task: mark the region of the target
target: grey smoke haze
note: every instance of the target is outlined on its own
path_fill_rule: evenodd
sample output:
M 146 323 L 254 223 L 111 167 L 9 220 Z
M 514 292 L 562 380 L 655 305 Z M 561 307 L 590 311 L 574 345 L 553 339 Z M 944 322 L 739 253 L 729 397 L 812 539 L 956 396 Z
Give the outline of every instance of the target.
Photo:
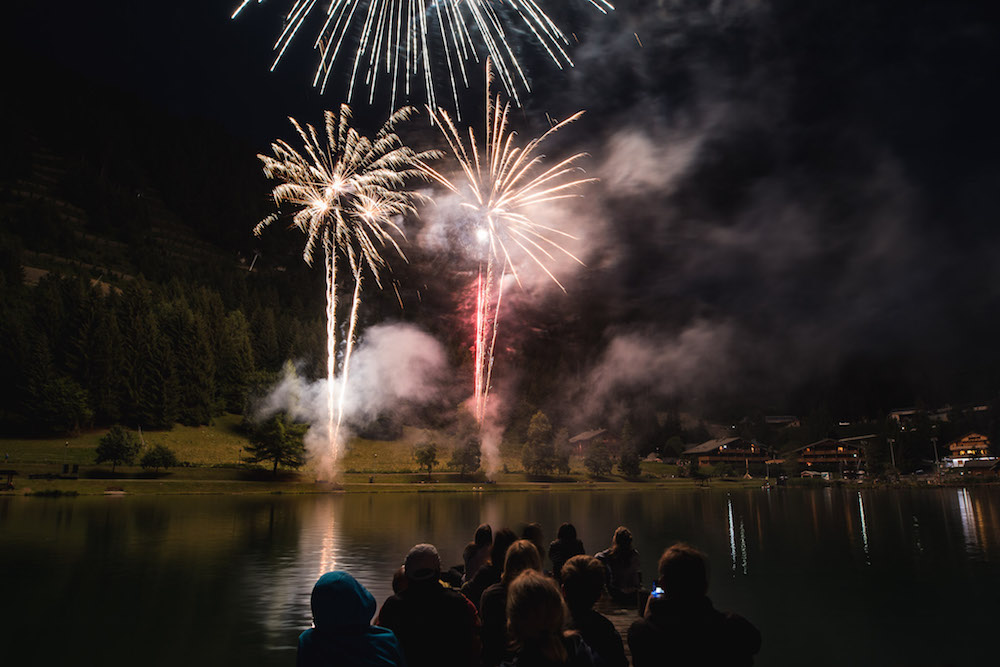
M 346 428 L 360 428 L 384 414 L 404 414 L 407 409 L 434 402 L 440 397 L 444 372 L 447 366 L 444 349 L 436 340 L 424 331 L 410 324 L 392 323 L 376 325 L 362 332 L 352 357 L 344 404 Z M 311 427 L 305 439 L 311 457 L 321 457 L 327 454 L 327 390 L 326 379 L 311 381 L 288 367 L 280 380 L 258 404 L 257 418 L 266 418 L 280 411 L 286 412 L 298 421 L 309 423 Z
M 506 290 L 495 378 L 502 404 L 511 409 L 526 391 L 519 383 L 540 384 L 528 368 L 536 356 L 560 361 L 543 364 L 549 388 L 531 399 L 579 407 L 579 394 L 595 389 L 582 405 L 598 420 L 620 412 L 622 400 L 710 401 L 721 391 L 774 410 L 808 409 L 809 403 L 832 393 L 866 395 L 841 407 L 859 412 L 925 399 L 957 400 L 947 392 L 988 390 L 992 381 L 955 385 L 960 369 L 982 366 L 975 357 L 997 327 L 998 292 L 995 221 L 982 211 L 996 210 L 996 167 L 985 166 L 989 151 L 953 152 L 949 137 L 969 114 L 933 100 L 954 77 L 954 69 L 935 65 L 946 47 L 964 35 L 982 51 L 990 33 L 973 33 L 940 2 L 914 13 L 901 4 L 893 32 L 877 19 L 895 10 L 858 15 L 848 2 L 635 0 L 606 17 L 565 10 L 580 43 L 572 50 L 576 68 L 561 73 L 534 66 L 534 93 L 512 119 L 521 139 L 544 131 L 550 121 L 586 109 L 583 118 L 553 136 L 543 151 L 548 161 L 586 150 L 581 166 L 600 182 L 580 188 L 581 198 L 538 209 L 537 218 L 580 238 L 566 244 L 585 266 L 561 256 L 549 266 L 568 291 L 564 294 L 528 261 L 519 264 L 523 287 Z M 424 207 L 414 240 L 424 253 L 439 257 L 425 285 L 441 280 L 443 267 L 454 274 L 449 290 L 460 291 L 471 283 L 482 249 L 469 232 L 469 212 L 453 197 L 436 192 L 435 203 Z M 910 60 L 894 69 L 884 64 L 882 47 L 888 37 Z M 437 335 L 455 340 L 465 324 L 451 317 Z M 977 333 L 960 324 L 968 311 L 987 324 Z M 889 377 L 869 389 L 869 376 Z M 467 378 L 457 377 L 451 387 L 465 387 Z M 961 184 L 952 173 L 974 175 Z M 939 30 L 941 42 L 925 38 Z
M 704 388 L 726 380 L 728 368 L 732 362 L 732 328 L 722 323 L 703 322 L 695 322 L 674 336 L 647 332 L 632 331 L 613 336 L 596 365 L 590 370 L 580 388 L 582 396 L 582 417 L 603 414 L 610 422 L 619 423 L 627 414 L 636 392 L 643 392 L 647 398 L 667 400 L 699 393 Z
M 877 61 L 884 26 L 865 23 L 841 3 L 647 1 L 620 7 L 607 21 L 586 19 L 569 84 L 530 103 L 555 115 L 586 108 L 588 114 L 560 140 L 594 155 L 588 170 L 601 178 L 572 222 L 585 238 L 587 268 L 570 288 L 570 306 L 560 312 L 581 313 L 605 329 L 601 348 L 591 352 L 590 370 L 580 375 L 597 388 L 586 404 L 596 416 L 614 411 L 617 398 L 643 388 L 651 395 L 691 400 L 715 392 L 736 392 L 778 410 L 795 401 L 803 382 L 833 386 L 853 364 L 879 375 L 879 364 L 898 364 L 891 401 L 915 401 L 911 381 L 929 368 L 945 369 L 965 363 L 988 338 L 956 323 L 956 304 L 972 299 L 978 311 L 998 302 L 998 286 L 987 251 L 949 231 L 952 210 L 931 214 L 932 197 L 942 197 L 942 179 L 928 180 L 928 168 L 940 156 L 915 156 L 930 125 L 942 129 L 947 121 L 929 115 L 921 87 L 942 83 L 900 78 Z M 893 85 L 929 123 L 903 129 L 887 110 L 906 116 L 905 105 L 881 92 Z M 902 47 L 929 59 L 937 47 L 915 39 Z M 934 24 L 940 6 L 909 20 L 919 30 Z M 845 388 L 864 394 L 865 373 Z M 944 153 L 957 171 L 976 168 Z M 996 228 L 980 227 L 995 248 Z M 569 386 L 563 395 L 574 397 L 580 387 Z M 961 31 L 946 20 L 940 30 Z M 932 76 L 951 77 L 944 67 Z M 978 385 L 995 392 L 994 382 Z

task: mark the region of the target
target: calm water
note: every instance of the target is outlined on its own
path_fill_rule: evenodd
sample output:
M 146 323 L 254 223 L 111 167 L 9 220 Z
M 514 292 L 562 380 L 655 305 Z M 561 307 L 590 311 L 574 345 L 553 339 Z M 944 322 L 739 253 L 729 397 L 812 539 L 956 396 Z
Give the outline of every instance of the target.
M 461 550 L 480 522 L 517 527 L 530 520 L 541 522 L 550 540 L 561 521 L 574 521 L 589 553 L 605 548 L 616 525 L 630 525 L 641 553 L 645 583 L 653 577 L 658 554 L 673 541 L 686 540 L 709 553 L 713 572 L 710 593 L 717 607 L 738 611 L 759 626 L 765 639 L 758 665 L 996 665 L 995 633 L 1000 610 L 1000 488 L 897 491 L 793 490 L 598 492 L 593 493 L 397 494 L 304 497 L 110 497 L 63 499 L 0 497 L 0 650 L 5 656 L 28 655 L 26 664 L 175 665 L 293 665 L 297 633 L 309 626 L 309 591 L 318 575 L 333 568 L 350 570 L 381 601 L 390 594 L 390 577 L 411 545 L 424 540 L 437 544 L 446 564 L 460 563 Z

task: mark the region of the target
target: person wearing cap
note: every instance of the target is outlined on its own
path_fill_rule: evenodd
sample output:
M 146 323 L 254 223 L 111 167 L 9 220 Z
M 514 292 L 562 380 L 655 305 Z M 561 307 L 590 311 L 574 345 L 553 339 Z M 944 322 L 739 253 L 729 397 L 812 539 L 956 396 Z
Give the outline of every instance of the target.
M 347 572 L 335 571 L 322 575 L 313 587 L 311 601 L 314 626 L 300 634 L 296 663 L 298 667 L 395 667 L 405 665 L 401 648 L 392 631 L 382 627 L 369 625 L 377 604 L 370 592 Z
M 458 591 L 439 582 L 441 571 L 440 558 L 435 547 L 429 544 L 418 544 L 410 550 L 404 563 L 404 572 L 407 582 L 405 589 L 387 599 L 379 614 L 379 623 L 394 632 L 398 638 L 408 667 L 474 667 L 479 664 L 481 647 L 479 618 L 475 606 Z

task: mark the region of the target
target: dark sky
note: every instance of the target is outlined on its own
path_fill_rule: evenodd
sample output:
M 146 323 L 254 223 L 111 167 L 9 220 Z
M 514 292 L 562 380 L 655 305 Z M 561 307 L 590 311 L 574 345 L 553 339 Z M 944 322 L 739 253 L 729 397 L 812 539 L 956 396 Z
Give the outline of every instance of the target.
M 864 413 L 911 403 L 986 400 L 1000 391 L 1000 140 L 1000 11 L 996 3 L 953 0 L 795 0 L 695 1 L 621 0 L 612 16 L 602 17 L 582 3 L 544 2 L 579 37 L 573 71 L 556 71 L 520 40 L 535 88 L 518 120 L 527 130 L 585 107 L 585 117 L 554 140 L 551 151 L 588 151 L 588 171 L 602 179 L 579 205 L 557 214 L 578 233 L 587 267 L 568 273 L 568 294 L 531 284 L 512 306 L 511 323 L 560 336 L 569 327 L 590 331 L 588 352 L 571 369 L 595 411 L 633 390 L 655 397 L 714 395 L 721 388 L 757 397 L 763 408 L 809 410 L 808 400 L 829 396 L 841 412 Z M 309 87 L 314 61 L 305 38 L 274 73 L 268 73 L 284 0 L 269 0 L 231 22 L 235 0 L 194 0 L 166 3 L 112 0 L 98 3 L 65 2 L 19 3 L 6 10 L 5 40 L 22 55 L 8 66 L 30 71 L 36 58 L 135 93 L 172 113 L 207 117 L 261 150 L 271 138 L 286 135 L 287 116 L 318 119 L 322 109 L 340 102 L 335 91 L 323 97 Z

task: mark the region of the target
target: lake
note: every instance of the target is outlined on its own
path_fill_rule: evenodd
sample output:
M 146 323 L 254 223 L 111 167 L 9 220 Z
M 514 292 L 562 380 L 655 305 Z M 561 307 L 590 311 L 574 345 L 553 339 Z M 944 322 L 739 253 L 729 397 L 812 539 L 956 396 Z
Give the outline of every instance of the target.
M 346 569 L 371 590 L 379 604 L 391 593 L 391 577 L 414 542 L 436 543 L 446 564 L 457 564 L 478 523 L 519 528 L 528 521 L 540 522 L 549 541 L 562 521 L 574 522 L 589 554 L 607 547 L 616 525 L 630 526 L 642 557 L 644 584 L 653 581 L 659 553 L 680 539 L 705 550 L 711 561 L 710 596 L 718 608 L 736 611 L 751 620 L 764 635 L 757 665 L 996 665 L 995 633 L 1000 599 L 1000 487 L 897 490 L 817 489 L 652 490 L 639 492 L 405 493 L 293 496 L 0 497 L 0 652 L 28 659 L 16 664 L 185 665 L 294 665 L 297 634 L 310 625 L 309 593 L 321 572 Z

